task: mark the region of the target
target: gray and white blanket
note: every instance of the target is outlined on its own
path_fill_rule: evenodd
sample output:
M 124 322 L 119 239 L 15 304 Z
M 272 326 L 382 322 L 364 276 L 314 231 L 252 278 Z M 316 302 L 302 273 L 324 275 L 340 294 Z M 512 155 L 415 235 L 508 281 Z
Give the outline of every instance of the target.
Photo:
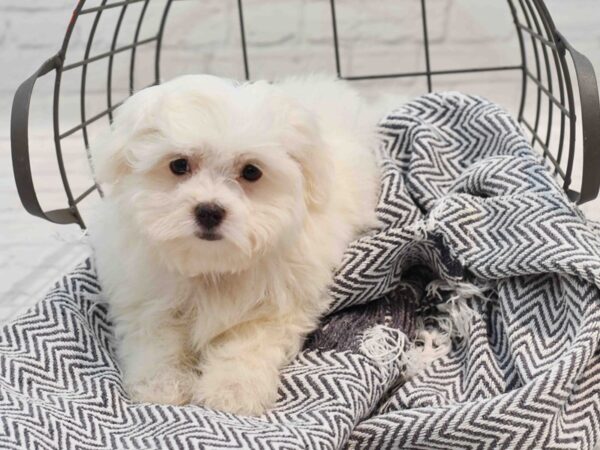
M 308 338 L 304 351 L 282 371 L 280 394 L 276 408 L 261 417 L 242 417 L 193 406 L 180 407 L 132 403 L 124 392 L 112 341 L 111 328 L 92 261 L 88 261 L 58 282 L 43 301 L 0 331 L 0 448 L 39 449 L 345 448 L 526 449 L 590 449 L 600 440 L 600 238 L 598 232 L 567 199 L 521 133 L 518 125 L 502 109 L 479 98 L 452 93 L 427 95 L 396 110 L 381 122 L 382 188 L 378 211 L 382 227 L 351 245 L 330 289 L 335 301 L 320 330 Z M 434 317 L 457 297 L 464 301 L 460 336 L 453 339 L 451 350 L 416 374 L 406 374 L 405 346 L 425 317 Z

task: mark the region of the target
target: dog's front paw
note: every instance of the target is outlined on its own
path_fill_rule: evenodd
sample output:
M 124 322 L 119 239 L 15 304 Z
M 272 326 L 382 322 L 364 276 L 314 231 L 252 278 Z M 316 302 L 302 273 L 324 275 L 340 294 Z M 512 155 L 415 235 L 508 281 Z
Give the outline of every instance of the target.
M 192 402 L 213 409 L 243 415 L 260 415 L 273 406 L 277 399 L 279 380 L 278 371 L 274 368 L 263 368 L 237 363 L 222 363 L 203 368 L 203 373 L 195 384 Z
M 193 375 L 177 369 L 167 369 L 160 372 L 153 377 L 133 382 L 126 382 L 126 389 L 131 399 L 136 402 L 175 405 L 182 405 L 190 402 L 192 387 L 194 382 Z

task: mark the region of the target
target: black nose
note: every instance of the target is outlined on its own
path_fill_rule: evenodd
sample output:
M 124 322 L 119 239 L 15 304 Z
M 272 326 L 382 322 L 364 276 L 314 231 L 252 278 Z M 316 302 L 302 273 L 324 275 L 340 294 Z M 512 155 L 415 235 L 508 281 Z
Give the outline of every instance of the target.
M 195 215 L 197 223 L 207 229 L 211 229 L 217 226 L 221 223 L 225 216 L 226 212 L 222 207 L 215 203 L 202 203 L 197 205 L 195 209 Z

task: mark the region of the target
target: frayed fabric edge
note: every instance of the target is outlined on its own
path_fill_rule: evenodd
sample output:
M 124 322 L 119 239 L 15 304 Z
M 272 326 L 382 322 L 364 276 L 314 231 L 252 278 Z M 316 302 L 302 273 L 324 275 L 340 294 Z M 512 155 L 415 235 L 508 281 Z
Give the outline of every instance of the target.
M 425 320 L 435 323 L 439 331 L 450 338 L 464 339 L 470 336 L 472 325 L 478 313 L 469 306 L 468 302 L 474 299 L 481 301 L 489 301 L 489 294 L 493 291 L 493 287 L 489 284 L 483 283 L 478 284 L 466 282 L 459 282 L 444 280 L 434 280 L 427 285 L 426 290 L 429 295 L 441 298 L 445 292 L 450 297 L 443 303 L 436 306 L 441 315 L 430 316 L 425 318 Z
M 363 337 L 360 348 L 361 352 L 381 366 L 389 366 L 397 363 L 404 367 L 405 378 L 409 378 L 419 373 L 437 359 L 447 354 L 451 348 L 451 339 L 449 335 L 434 329 L 417 329 L 416 339 L 411 343 L 407 336 L 400 330 L 382 325 L 376 325 L 363 333 Z
M 363 333 L 360 349 L 366 356 L 380 364 L 385 365 L 390 365 L 404 357 L 406 347 L 409 343 L 407 336 L 401 330 L 383 325 L 376 325 Z
M 472 325 L 478 314 L 468 305 L 468 301 L 475 298 L 485 301 L 489 299 L 488 295 L 492 288 L 488 285 L 478 285 L 473 283 L 436 280 L 428 285 L 426 289 L 431 296 L 441 296 L 445 292 L 449 292 L 450 296 L 446 302 L 436 307 L 441 314 L 420 318 L 417 325 L 416 336 L 412 342 L 401 330 L 383 325 L 377 325 L 367 330 L 363 333 L 360 349 L 363 354 L 384 367 L 398 363 L 404 366 L 405 378 L 411 378 L 423 371 L 436 360 L 448 354 L 452 347 L 452 339 L 466 339 L 471 333 Z
M 412 232 L 417 240 L 425 240 L 428 236 L 428 234 L 433 232 L 437 229 L 437 225 L 442 212 L 446 209 L 447 198 L 441 198 L 427 216 L 406 227 L 406 229 Z

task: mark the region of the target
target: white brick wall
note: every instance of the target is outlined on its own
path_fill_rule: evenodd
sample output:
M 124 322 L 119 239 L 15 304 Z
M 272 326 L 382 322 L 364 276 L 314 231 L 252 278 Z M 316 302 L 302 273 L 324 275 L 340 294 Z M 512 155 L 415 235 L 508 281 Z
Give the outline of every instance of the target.
M 9 317 L 20 307 L 35 299 L 53 277 L 57 276 L 86 249 L 74 243 L 78 231 L 73 227 L 58 227 L 29 216 L 22 210 L 14 186 L 9 158 L 9 110 L 15 88 L 45 60 L 59 49 L 75 0 L 0 0 L 0 319 Z M 335 71 L 328 0 L 244 0 L 252 77 L 271 77 L 311 70 Z M 346 75 L 420 70 L 424 68 L 418 0 L 337 0 L 342 68 Z M 428 0 L 432 66 L 436 69 L 518 63 L 517 43 L 505 0 Z M 176 0 L 168 21 L 163 56 L 163 78 L 169 78 L 183 72 L 211 72 L 238 78 L 243 76 L 235 0 Z M 62 200 L 50 138 L 49 108 L 52 76 L 47 76 L 36 91 L 31 126 L 31 140 L 37 186 L 44 199 L 60 207 Z M 589 57 L 600 71 L 600 0 L 547 0 L 548 5 L 559 27 L 575 46 Z M 445 77 L 435 84 L 435 89 L 457 89 L 481 94 L 512 108 L 518 97 L 515 75 L 502 74 L 494 77 Z M 380 82 L 376 85 L 358 84 L 374 99 L 378 92 L 394 92 L 397 98 L 408 98 L 425 90 L 424 79 Z M 86 188 L 89 178 L 79 136 L 66 144 L 67 159 L 77 189 Z M 103 62 L 90 69 L 88 113 L 105 108 Z M 100 21 L 92 54 L 108 50 L 118 8 Z M 140 48 L 136 74 L 140 86 L 152 80 L 153 46 Z M 78 123 L 79 108 L 77 95 L 67 95 L 60 110 L 66 125 Z M 163 0 L 151 0 L 141 38 L 150 36 L 158 20 Z M 114 83 L 126 92 L 128 52 L 116 57 Z M 121 33 L 120 46 L 130 42 L 140 4 L 131 6 Z M 69 60 L 81 58 L 86 38 L 79 26 L 72 36 Z M 74 94 L 79 90 L 79 73 L 75 71 L 63 79 L 63 92 Z M 600 219 L 600 205 L 598 201 L 586 206 L 587 213 Z M 79 20 L 83 23 L 92 19 L 91 15 Z

